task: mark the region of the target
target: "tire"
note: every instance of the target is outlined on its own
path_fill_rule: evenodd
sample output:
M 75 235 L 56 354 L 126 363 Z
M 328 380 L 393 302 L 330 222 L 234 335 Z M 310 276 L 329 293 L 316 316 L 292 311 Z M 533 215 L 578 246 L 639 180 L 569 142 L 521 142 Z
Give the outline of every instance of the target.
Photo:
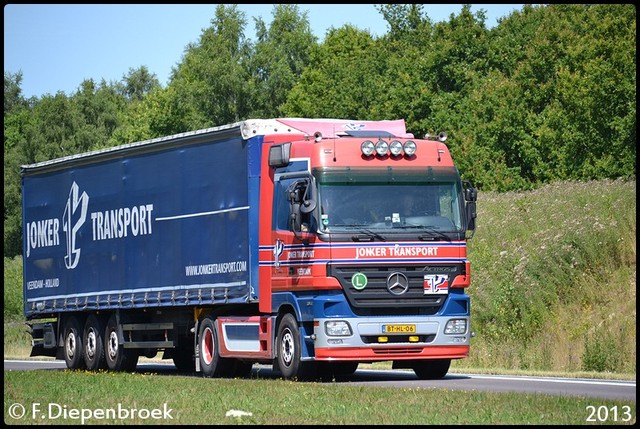
M 412 368 L 419 379 L 426 380 L 440 379 L 445 377 L 450 367 L 451 359 L 439 359 L 437 360 L 424 360 L 413 363 Z
M 301 361 L 302 344 L 299 329 L 295 318 L 290 312 L 283 316 L 278 328 L 277 343 L 277 354 L 276 365 L 283 377 L 288 380 L 307 380 L 313 378 L 316 373 L 316 366 L 315 362 L 305 362 Z
M 83 336 L 84 360 L 87 370 L 94 371 L 106 368 L 106 363 L 104 351 L 104 341 L 105 325 L 103 320 L 92 313 L 88 318 L 85 324 Z
M 113 314 L 109 319 L 106 326 L 104 338 L 105 344 L 104 343 L 105 358 L 107 366 L 110 370 L 117 371 L 132 371 L 136 368 L 139 356 L 137 350 L 127 349 L 124 348 L 124 344 L 121 344 L 118 337 L 118 326 L 115 314 Z
M 230 359 L 224 359 L 219 356 L 218 342 L 214 320 L 206 316 L 200 323 L 198 338 L 200 369 L 204 377 L 218 377 L 231 374 L 234 362 Z
M 83 355 L 83 332 L 82 327 L 78 318 L 72 315 L 67 317 L 63 329 L 63 353 L 67 368 L 74 370 L 77 369 L 83 369 L 86 367 Z

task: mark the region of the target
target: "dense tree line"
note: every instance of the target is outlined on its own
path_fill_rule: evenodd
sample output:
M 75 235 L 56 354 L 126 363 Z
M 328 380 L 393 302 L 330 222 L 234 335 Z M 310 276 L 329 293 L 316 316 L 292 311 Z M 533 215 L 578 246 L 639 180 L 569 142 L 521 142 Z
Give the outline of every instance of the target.
M 448 144 L 464 178 L 473 182 L 480 190 L 499 191 L 531 189 L 553 181 L 636 177 L 636 6 L 629 4 L 526 5 L 487 30 L 484 10 L 472 14 L 469 4 L 443 22 L 432 22 L 422 5 L 390 4 L 376 6 L 390 27 L 380 38 L 348 25 L 330 29 L 322 42 L 312 34 L 307 14 L 297 5 L 275 4 L 270 25 L 255 17 L 256 41 L 246 39 L 247 17 L 233 5 L 218 4 L 209 27 L 203 30 L 198 42 L 187 45 L 165 88 L 145 66 L 130 69 L 119 82 L 84 80 L 73 95 L 61 92 L 25 99 L 21 93 L 22 72 L 4 73 L 4 256 L 14 256 L 22 252 L 21 227 L 20 166 L 72 154 L 254 118 L 291 116 L 363 119 L 405 119 L 409 130 L 417 136 L 446 130 L 449 136 Z

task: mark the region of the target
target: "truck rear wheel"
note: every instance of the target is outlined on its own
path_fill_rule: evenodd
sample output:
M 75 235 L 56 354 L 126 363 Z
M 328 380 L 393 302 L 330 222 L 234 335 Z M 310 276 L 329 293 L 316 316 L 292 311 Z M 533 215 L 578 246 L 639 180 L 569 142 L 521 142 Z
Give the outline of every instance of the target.
M 67 368 L 72 369 L 81 369 L 85 368 L 85 364 L 83 356 L 83 334 L 81 324 L 77 317 L 72 315 L 67 317 L 65 323 L 63 331 L 63 338 L 64 356 Z
M 201 371 L 204 377 L 213 377 L 215 372 L 218 358 L 217 344 L 216 343 L 214 329 L 214 322 L 210 318 L 206 318 L 201 321 L 198 338 L 199 348 L 199 358 Z
M 451 359 L 439 359 L 437 360 L 424 360 L 418 361 L 413 363 L 412 367 L 415 373 L 419 379 L 425 380 L 440 379 L 444 377 L 447 373 L 450 367 Z
M 290 312 L 284 315 L 278 327 L 277 346 L 277 366 L 285 379 L 293 379 L 306 380 L 315 377 L 316 369 L 315 362 L 304 362 L 301 360 L 302 346 L 300 334 L 295 317 Z
M 136 368 L 139 356 L 138 351 L 131 349 L 125 349 L 123 344 L 119 341 L 117 320 L 115 314 L 110 317 L 105 330 L 105 357 L 107 366 L 110 370 L 117 371 L 132 371 Z
M 105 326 L 103 320 L 92 313 L 88 318 L 85 324 L 83 337 L 84 357 L 84 361 L 88 370 L 93 371 L 106 368 L 106 364 L 104 352 L 104 338 Z
M 201 322 L 198 335 L 199 353 L 200 368 L 204 377 L 219 377 L 228 374 L 232 368 L 232 359 L 224 359 L 219 356 L 218 343 L 214 320 L 206 316 Z

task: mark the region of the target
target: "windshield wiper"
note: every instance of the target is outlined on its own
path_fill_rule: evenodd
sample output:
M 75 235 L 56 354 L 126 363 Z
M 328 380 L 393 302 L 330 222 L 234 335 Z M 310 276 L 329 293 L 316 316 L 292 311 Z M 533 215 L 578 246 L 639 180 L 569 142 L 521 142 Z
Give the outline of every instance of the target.
M 427 230 L 430 234 L 423 234 L 418 236 L 418 239 L 425 241 L 428 240 L 433 240 L 438 237 L 447 241 L 451 241 L 450 236 L 439 230 L 440 229 L 431 225 L 426 225 L 412 224 L 406 223 L 398 228 L 409 229 L 422 229 Z
M 431 226 L 419 225 L 410 225 L 410 227 L 415 228 L 420 228 L 429 231 L 429 234 L 423 234 L 418 236 L 419 239 L 424 241 L 429 240 L 433 240 L 436 236 L 440 238 L 450 242 L 451 240 L 450 236 L 441 231 L 435 227 Z
M 386 241 L 386 239 L 381 235 L 369 229 L 365 228 L 361 225 L 355 224 L 337 224 L 332 226 L 340 227 L 351 228 L 358 230 L 356 231 L 365 235 L 354 235 L 350 238 L 354 241 L 372 241 L 376 239 L 380 241 Z

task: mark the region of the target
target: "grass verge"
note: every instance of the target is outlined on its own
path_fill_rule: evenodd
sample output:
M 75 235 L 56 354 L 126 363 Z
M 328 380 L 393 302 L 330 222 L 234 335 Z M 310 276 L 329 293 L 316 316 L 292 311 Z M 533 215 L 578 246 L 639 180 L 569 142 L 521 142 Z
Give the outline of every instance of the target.
M 207 379 L 188 376 L 161 376 L 150 373 L 97 373 L 67 370 L 46 372 L 46 383 L 42 371 L 5 371 L 4 390 L 5 424 L 216 424 L 291 425 L 320 424 L 433 425 L 458 424 L 547 424 L 572 425 L 589 423 L 590 407 L 608 409 L 607 419 L 597 419 L 592 423 L 635 424 L 636 402 L 529 394 L 491 393 L 472 391 L 451 391 L 444 389 L 418 389 L 371 387 L 299 382 L 269 379 Z M 233 411 L 249 413 L 238 417 L 226 416 Z M 26 412 L 19 418 L 10 417 L 23 408 Z

